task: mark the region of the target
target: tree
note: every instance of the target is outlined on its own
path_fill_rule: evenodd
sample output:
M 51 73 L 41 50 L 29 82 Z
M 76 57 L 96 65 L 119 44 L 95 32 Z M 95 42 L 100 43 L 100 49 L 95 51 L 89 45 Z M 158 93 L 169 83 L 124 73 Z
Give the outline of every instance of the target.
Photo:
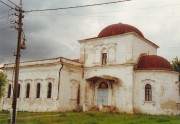
M 5 87 L 5 85 L 7 81 L 7 75 L 0 71 L 0 98 L 4 95 Z
M 174 57 L 174 61 L 173 59 L 172 64 L 174 71 L 176 71 L 180 73 L 180 58 L 179 60 L 177 56 L 175 59 Z M 180 80 L 180 74 L 179 76 L 179 82 Z

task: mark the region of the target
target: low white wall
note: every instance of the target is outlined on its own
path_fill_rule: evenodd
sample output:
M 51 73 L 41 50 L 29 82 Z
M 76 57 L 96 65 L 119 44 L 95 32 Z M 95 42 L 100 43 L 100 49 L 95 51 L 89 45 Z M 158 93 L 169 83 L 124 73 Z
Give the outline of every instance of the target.
M 46 63 L 45 62 L 36 64 L 35 61 L 29 68 L 29 65 L 25 63 L 26 65 L 20 68 L 19 81 L 20 87 L 21 85 L 20 92 L 20 96 L 17 100 L 17 110 L 22 111 L 44 112 L 47 111 L 69 110 L 75 109 L 77 105 L 77 89 L 82 77 L 82 67 L 78 65 L 78 66 L 72 65 L 75 63 L 70 61 L 66 62 L 63 63 L 63 69 L 62 67 L 62 63 L 58 63 L 48 64 L 49 59 L 48 61 L 44 60 Z M 8 91 L 8 87 L 10 83 L 13 87 L 12 83 L 14 78 L 13 70 L 12 68 L 8 68 L 8 69 L 4 71 L 7 75 L 9 81 L 6 86 L 6 91 L 4 99 L 3 110 L 8 110 L 13 107 L 12 106 L 12 101 L 13 91 L 11 87 L 11 97 L 7 99 Z M 51 98 L 47 98 L 48 86 L 49 81 L 50 82 L 52 83 Z M 40 98 L 36 98 L 37 86 L 38 83 L 42 84 L 41 85 L 40 94 Z M 29 98 L 26 98 L 26 88 L 28 83 L 30 83 L 30 94 Z M 58 95 L 58 88 L 60 82 L 60 86 L 59 93 Z M 72 94 L 76 94 L 75 96 L 72 96 Z
M 174 114 L 174 115 L 178 114 L 177 104 L 175 104 L 179 101 L 178 84 L 176 83 L 178 80 L 178 73 L 172 71 L 154 70 L 147 70 L 143 71 L 137 70 L 136 72 L 135 70 L 134 81 L 134 101 L 133 99 L 134 105 L 134 112 L 140 113 L 155 114 L 166 114 L 164 115 Z M 145 101 L 145 86 L 146 84 L 150 84 L 152 87 L 152 101 Z

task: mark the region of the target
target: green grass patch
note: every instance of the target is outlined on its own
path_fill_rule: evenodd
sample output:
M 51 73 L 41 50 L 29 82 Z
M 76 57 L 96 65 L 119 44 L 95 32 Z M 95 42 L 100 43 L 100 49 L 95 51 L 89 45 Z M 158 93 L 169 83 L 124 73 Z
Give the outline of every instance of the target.
M 180 124 L 180 116 L 164 116 L 146 115 L 142 115 L 136 114 L 132 115 L 130 114 L 110 113 L 100 112 L 43 112 L 39 113 L 31 112 L 18 112 L 17 117 L 17 124 Z M 8 121 L 9 116 L 9 112 L 5 111 L 1 111 L 0 114 L 0 124 L 3 123 L 7 123 Z

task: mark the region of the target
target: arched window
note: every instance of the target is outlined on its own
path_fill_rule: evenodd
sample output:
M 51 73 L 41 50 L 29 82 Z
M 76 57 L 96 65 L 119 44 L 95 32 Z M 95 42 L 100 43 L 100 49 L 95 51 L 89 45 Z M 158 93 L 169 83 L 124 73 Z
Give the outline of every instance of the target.
M 10 98 L 11 96 L 11 84 L 9 84 L 8 89 L 8 94 L 7 98 Z
M 47 98 L 51 98 L 52 87 L 52 83 L 48 83 Z
M 108 88 L 108 84 L 104 82 L 102 82 L 100 83 L 98 88 L 103 89 L 107 89 Z
M 115 61 L 115 55 L 116 57 L 115 52 L 115 48 L 114 47 L 110 47 L 108 50 L 108 56 L 109 54 L 108 58 L 109 62 L 111 62 Z
M 36 94 L 36 98 L 40 98 L 40 88 L 41 86 L 39 82 L 37 85 Z
M 29 98 L 30 92 L 30 84 L 28 82 L 26 89 L 26 98 Z
M 152 101 L 152 88 L 150 84 L 146 84 L 145 87 L 145 101 Z
M 94 53 L 94 62 L 96 63 L 100 63 L 100 56 L 101 58 L 100 54 L 101 56 L 100 51 L 99 49 L 96 49 Z
M 21 87 L 19 83 L 18 85 L 17 98 L 21 97 L 20 96 L 20 89 Z

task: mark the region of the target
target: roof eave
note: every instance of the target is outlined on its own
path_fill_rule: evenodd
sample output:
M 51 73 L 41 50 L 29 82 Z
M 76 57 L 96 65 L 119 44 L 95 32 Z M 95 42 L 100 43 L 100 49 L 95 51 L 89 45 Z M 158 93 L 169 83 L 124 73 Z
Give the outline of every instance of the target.
M 77 41 L 80 43 L 85 42 L 93 39 L 97 39 L 111 37 L 120 35 L 124 35 L 133 34 L 138 37 L 146 41 L 154 46 L 154 47 L 159 48 L 159 46 L 149 40 L 144 37 L 138 35 L 137 33 L 133 32 L 127 32 L 129 33 L 120 34 L 111 36 L 101 37 L 94 37 L 80 40 Z

